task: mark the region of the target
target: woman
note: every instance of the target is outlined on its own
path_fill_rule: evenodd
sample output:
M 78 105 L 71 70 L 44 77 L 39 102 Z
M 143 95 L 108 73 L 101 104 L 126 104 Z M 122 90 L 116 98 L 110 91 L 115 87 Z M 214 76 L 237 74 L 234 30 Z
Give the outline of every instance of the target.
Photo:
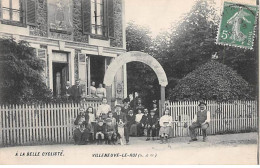
M 110 110 L 111 112 L 111 108 L 110 105 L 107 104 L 107 99 L 108 98 L 104 97 L 102 99 L 102 104 L 98 106 L 97 113 L 96 112 L 96 117 L 100 119 L 100 118 L 105 119 L 107 118 L 107 115 Z
M 164 143 L 164 138 L 167 143 L 168 141 L 168 140 L 172 124 L 172 117 L 170 116 L 170 112 L 168 108 L 166 108 L 164 112 L 164 114 L 160 119 L 159 123 L 160 125 L 160 129 L 159 133 L 161 141 L 161 143 Z
M 90 88 L 90 94 L 92 97 L 96 97 L 96 92 L 95 81 L 92 81 Z
M 106 97 L 106 89 L 102 87 L 104 86 L 102 85 L 104 84 L 100 83 L 98 88 L 96 90 L 96 96 L 100 98 Z

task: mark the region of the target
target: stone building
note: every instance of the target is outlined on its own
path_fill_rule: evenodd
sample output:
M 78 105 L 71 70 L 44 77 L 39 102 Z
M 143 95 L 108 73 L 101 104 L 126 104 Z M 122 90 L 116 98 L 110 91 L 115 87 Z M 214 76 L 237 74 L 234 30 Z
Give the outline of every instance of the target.
M 31 46 L 35 49 L 37 56 L 45 61 L 45 70 L 43 75 L 47 86 L 52 90 L 54 96 L 60 96 L 64 91 L 67 80 L 72 86 L 78 78 L 84 87 L 85 96 L 89 95 L 91 81 L 96 81 L 96 87 L 99 83 L 103 83 L 104 75 L 109 64 L 118 56 L 126 51 L 125 25 L 124 14 L 124 0 L 0 0 L 0 37 L 11 37 L 17 40 L 24 40 L 29 42 Z M 112 99 L 122 99 L 126 94 L 126 67 L 122 66 L 115 76 L 112 88 Z

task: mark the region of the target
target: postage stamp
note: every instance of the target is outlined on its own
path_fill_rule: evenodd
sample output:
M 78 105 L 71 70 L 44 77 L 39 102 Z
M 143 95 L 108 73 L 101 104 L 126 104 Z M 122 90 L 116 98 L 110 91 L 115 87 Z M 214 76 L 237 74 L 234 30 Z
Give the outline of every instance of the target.
M 233 46 L 243 48 L 250 49 L 254 48 L 253 47 L 255 32 L 256 22 L 258 11 L 258 7 L 256 6 L 237 4 L 228 2 L 224 2 L 224 4 L 221 21 L 220 23 L 216 42 L 217 44 Z

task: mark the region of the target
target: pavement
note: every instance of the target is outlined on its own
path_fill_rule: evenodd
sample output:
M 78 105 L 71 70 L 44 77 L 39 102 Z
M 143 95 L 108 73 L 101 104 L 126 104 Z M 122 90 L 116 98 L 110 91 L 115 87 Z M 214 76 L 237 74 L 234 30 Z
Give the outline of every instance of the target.
M 176 164 L 180 165 L 201 164 L 213 165 L 211 164 L 244 165 L 253 165 L 257 164 L 257 132 L 251 133 L 230 134 L 220 135 L 216 135 L 208 136 L 207 142 L 202 142 L 202 137 L 198 137 L 198 141 L 189 143 L 189 137 L 183 137 L 171 138 L 167 144 L 159 144 L 160 140 L 151 141 L 145 141 L 146 137 L 130 137 L 130 141 L 129 145 L 93 145 L 95 144 L 87 145 L 78 145 L 68 144 L 33 146 L 26 146 L 8 147 L 0 148 L 0 164 L 82 164 L 162 164 Z

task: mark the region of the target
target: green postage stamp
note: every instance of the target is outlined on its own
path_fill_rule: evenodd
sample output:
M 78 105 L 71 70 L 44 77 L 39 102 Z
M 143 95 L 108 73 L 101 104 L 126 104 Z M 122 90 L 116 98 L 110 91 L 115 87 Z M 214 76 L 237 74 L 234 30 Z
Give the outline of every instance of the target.
M 222 16 L 218 32 L 217 39 L 216 43 L 219 44 L 232 46 L 244 48 L 248 49 L 252 49 L 253 47 L 255 32 L 255 28 L 257 20 L 258 8 L 257 6 L 245 5 L 232 3 L 228 2 L 224 2 L 223 13 L 222 11 Z

